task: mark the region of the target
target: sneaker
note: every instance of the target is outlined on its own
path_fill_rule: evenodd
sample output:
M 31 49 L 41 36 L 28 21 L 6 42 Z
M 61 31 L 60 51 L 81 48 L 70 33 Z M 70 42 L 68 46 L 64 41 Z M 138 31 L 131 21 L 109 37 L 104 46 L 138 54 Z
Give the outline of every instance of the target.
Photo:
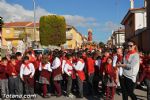
M 73 98 L 74 98 L 74 95 L 70 93 L 68 97 Z

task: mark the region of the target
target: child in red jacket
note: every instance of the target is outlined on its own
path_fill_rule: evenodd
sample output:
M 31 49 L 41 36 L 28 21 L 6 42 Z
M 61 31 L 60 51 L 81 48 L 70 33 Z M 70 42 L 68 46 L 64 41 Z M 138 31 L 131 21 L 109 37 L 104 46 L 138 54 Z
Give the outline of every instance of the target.
M 2 61 L 0 65 L 0 86 L 2 99 L 6 97 L 3 96 L 9 94 L 8 83 L 7 71 L 8 61 L 6 57 L 2 58 Z
M 116 87 L 116 82 L 117 84 L 116 79 L 117 81 L 117 75 L 115 70 L 112 65 L 112 59 L 110 56 L 107 60 L 105 67 L 104 74 L 105 72 L 106 84 L 106 100 L 114 100 L 115 91 Z
M 16 56 L 11 56 L 10 59 L 10 61 L 8 65 L 8 68 L 7 72 L 8 70 L 9 80 L 8 78 L 9 84 L 9 90 L 11 95 L 17 95 L 21 94 L 19 90 L 18 84 L 19 80 L 19 76 L 18 78 L 19 73 L 17 72 L 17 68 L 18 66 L 16 62 Z

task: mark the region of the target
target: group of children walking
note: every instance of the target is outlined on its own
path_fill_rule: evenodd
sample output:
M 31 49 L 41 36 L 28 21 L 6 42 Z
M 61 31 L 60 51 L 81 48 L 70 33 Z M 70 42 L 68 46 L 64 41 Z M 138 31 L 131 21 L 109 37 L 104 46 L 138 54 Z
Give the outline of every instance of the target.
M 73 97 L 72 93 L 72 89 L 76 89 L 78 92 L 78 97 L 83 99 L 84 95 L 84 90 L 83 88 L 86 84 L 88 92 L 88 94 L 93 95 L 97 94 L 99 85 L 103 86 L 102 87 L 101 89 L 103 94 L 106 95 L 106 100 L 114 100 L 115 91 L 119 81 L 121 86 L 121 83 L 122 69 L 117 67 L 116 66 L 117 63 L 121 63 L 123 58 L 123 54 L 121 49 L 119 48 L 116 53 L 112 54 L 111 54 L 107 51 L 104 52 L 104 55 L 101 55 L 99 51 L 79 50 L 78 52 L 72 51 L 64 51 L 56 50 L 47 52 L 49 53 L 41 54 L 35 54 L 34 51 L 30 50 L 27 51 L 23 54 L 19 52 L 17 52 L 9 57 L 3 57 L 0 63 L 0 79 L 1 95 L 4 100 L 4 94 L 18 95 L 23 94 L 29 94 L 31 95 L 35 93 L 41 93 L 41 94 L 44 98 L 49 97 L 49 91 L 52 95 L 53 92 L 58 97 L 59 97 L 65 93 L 65 95 L 69 97 Z

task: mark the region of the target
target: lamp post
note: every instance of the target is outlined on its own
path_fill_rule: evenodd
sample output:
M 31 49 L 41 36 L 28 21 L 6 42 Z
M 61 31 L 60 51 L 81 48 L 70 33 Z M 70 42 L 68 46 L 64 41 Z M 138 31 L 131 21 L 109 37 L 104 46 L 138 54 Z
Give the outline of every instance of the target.
M 33 0 L 33 4 L 34 14 L 34 36 L 33 34 L 34 40 L 33 45 L 35 45 L 35 43 L 34 43 L 36 40 L 36 18 L 35 5 L 35 0 Z
M 36 18 L 35 6 L 35 0 L 31 0 L 33 1 L 33 5 L 34 15 L 34 41 L 36 41 L 36 36 L 35 38 L 36 33 L 35 35 L 36 31 L 36 20 L 35 16 Z
M 2 27 L 3 23 L 3 19 L 0 15 L 0 49 L 2 45 Z
M 2 50 L 1 52 L 2 49 L 2 29 L 3 23 L 3 19 L 0 15 L 0 57 L 1 55 Z

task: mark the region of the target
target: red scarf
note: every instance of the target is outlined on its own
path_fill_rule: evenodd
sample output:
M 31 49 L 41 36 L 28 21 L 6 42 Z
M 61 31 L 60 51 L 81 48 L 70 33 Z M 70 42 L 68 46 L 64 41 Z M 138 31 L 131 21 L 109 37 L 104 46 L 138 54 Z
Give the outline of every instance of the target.
M 25 67 L 23 68 L 27 68 L 26 67 L 30 70 L 29 63 L 28 61 L 28 63 L 24 63 Z
M 117 55 L 118 59 L 117 62 L 122 62 L 123 56 L 121 55 Z
M 41 64 L 42 66 L 42 68 L 44 68 L 46 64 Z
M 66 60 L 68 61 L 66 63 L 73 67 L 73 65 L 70 60 Z
M 127 61 L 129 59 L 130 55 L 136 53 L 136 50 L 131 50 L 133 51 L 129 51 L 126 55 L 125 57 Z

